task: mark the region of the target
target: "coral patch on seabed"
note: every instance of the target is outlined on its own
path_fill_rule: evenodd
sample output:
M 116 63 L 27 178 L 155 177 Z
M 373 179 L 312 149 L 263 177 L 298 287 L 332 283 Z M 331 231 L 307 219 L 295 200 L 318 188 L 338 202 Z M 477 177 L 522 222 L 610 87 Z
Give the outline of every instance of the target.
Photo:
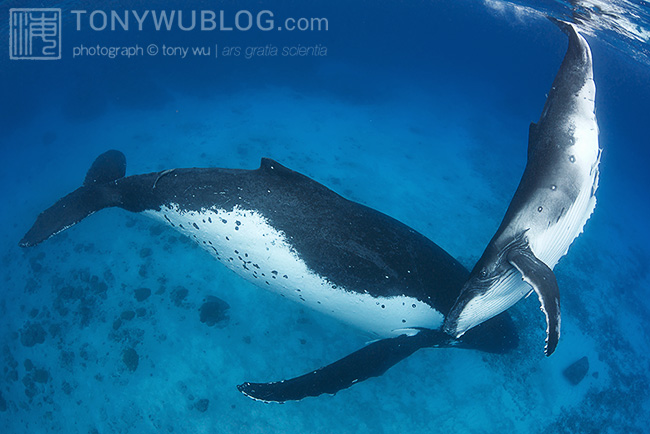
M 125 348 L 122 354 L 122 360 L 127 369 L 132 372 L 135 372 L 138 367 L 139 361 L 139 356 L 134 348 Z
M 200 399 L 195 403 L 194 408 L 200 412 L 203 413 L 207 411 L 209 406 L 209 400 L 207 399 Z
M 217 325 L 220 327 L 225 327 L 229 319 L 228 309 L 231 307 L 226 302 L 214 296 L 207 296 L 200 308 L 200 321 L 208 326 L 213 326 Z
M 28 322 L 23 328 L 20 332 L 20 340 L 23 346 L 28 347 L 32 347 L 38 344 L 41 344 L 45 342 L 46 332 L 42 325 L 39 323 L 34 323 Z
M 174 304 L 178 307 L 180 307 L 184 305 L 187 296 L 189 292 L 187 289 L 181 286 L 178 286 L 172 290 L 171 294 L 171 298 Z

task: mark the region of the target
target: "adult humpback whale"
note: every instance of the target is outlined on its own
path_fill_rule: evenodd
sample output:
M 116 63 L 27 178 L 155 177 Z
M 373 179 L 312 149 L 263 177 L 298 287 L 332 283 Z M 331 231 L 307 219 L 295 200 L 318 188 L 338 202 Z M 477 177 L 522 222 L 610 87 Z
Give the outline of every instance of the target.
M 125 177 L 126 163 L 122 153 L 111 150 L 98 158 L 90 169 L 82 186 L 42 213 L 20 243 L 24 247 L 34 245 L 77 223 L 91 214 L 107 207 L 119 207 L 156 218 L 192 238 L 217 259 L 239 274 L 260 285 L 373 333 L 381 339 L 328 366 L 293 379 L 275 383 L 243 383 L 238 389 L 252 398 L 267 401 L 283 401 L 335 392 L 383 372 L 418 349 L 428 347 L 452 346 L 502 352 L 514 346 L 517 338 L 506 312 L 496 316 L 487 306 L 490 300 L 473 304 L 476 322 L 458 339 L 442 331 L 443 320 L 451 334 L 456 335 L 462 309 L 449 313 L 469 275 L 459 263 L 428 239 L 386 215 L 344 199 L 325 187 L 268 159 L 256 170 L 208 169 L 174 169 L 156 173 Z M 573 28 L 567 55 L 554 85 L 560 90 L 571 75 L 564 70 L 580 68 L 581 58 L 569 55 L 582 40 Z M 562 110 L 553 109 L 556 92 L 552 91 L 547 102 L 549 118 L 561 115 Z M 535 136 L 547 135 L 541 121 Z M 560 164 L 553 173 L 569 170 Z M 560 189 L 560 184 L 552 184 L 550 190 Z M 520 248 L 520 256 L 525 256 L 526 248 Z M 573 165 L 578 157 L 577 153 L 570 161 Z M 553 206 L 544 202 L 541 207 Z
M 568 50 L 550 91 L 539 121 L 530 125 L 527 163 L 523 176 L 500 226 L 473 270 L 452 310 L 446 319 L 444 329 L 457 338 L 476 325 L 507 309 L 533 290 L 537 293 L 547 322 L 546 355 L 552 354 L 558 343 L 560 335 L 560 296 L 553 268 L 578 236 L 595 208 L 599 173 L 598 169 L 601 151 L 598 144 L 598 128 L 595 113 L 595 88 L 590 47 L 573 24 L 555 21 L 569 37 Z
M 269 159 L 263 159 L 259 170 L 245 170 L 209 168 L 177 169 L 126 177 L 126 159 L 120 151 L 108 151 L 97 158 L 89 170 L 82 186 L 42 213 L 19 244 L 26 247 L 37 244 L 104 208 L 115 207 L 146 215 L 171 226 L 192 239 L 230 269 L 258 285 L 356 326 L 379 340 L 333 364 L 298 378 L 278 383 L 240 385 L 239 390 L 253 398 L 268 401 L 283 401 L 335 392 L 371 377 L 381 375 L 390 367 L 421 348 L 451 346 L 503 353 L 517 344 L 514 327 L 508 316 L 494 318 L 457 340 L 442 331 L 443 321 L 469 274 L 466 269 L 437 245 L 407 226 L 375 210 L 347 200 L 320 184 Z

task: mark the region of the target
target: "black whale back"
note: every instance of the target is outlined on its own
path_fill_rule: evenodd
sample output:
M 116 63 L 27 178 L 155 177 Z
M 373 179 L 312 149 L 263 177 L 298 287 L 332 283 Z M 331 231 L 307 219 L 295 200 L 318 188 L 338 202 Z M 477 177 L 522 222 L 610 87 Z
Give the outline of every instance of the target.
M 444 314 L 449 310 L 469 273 L 464 267 L 441 248 L 414 230 L 385 214 L 344 198 L 317 182 L 270 159 L 263 159 L 258 170 L 204 169 L 181 169 L 120 179 L 118 183 L 123 199 L 122 207 L 131 211 L 158 210 L 162 205 L 176 204 L 183 210 L 197 210 L 215 207 L 231 211 L 235 206 L 259 212 L 268 220 L 269 224 L 286 235 L 287 240 L 309 268 L 338 286 L 351 291 L 365 291 L 374 296 L 386 297 L 408 295 L 430 305 Z

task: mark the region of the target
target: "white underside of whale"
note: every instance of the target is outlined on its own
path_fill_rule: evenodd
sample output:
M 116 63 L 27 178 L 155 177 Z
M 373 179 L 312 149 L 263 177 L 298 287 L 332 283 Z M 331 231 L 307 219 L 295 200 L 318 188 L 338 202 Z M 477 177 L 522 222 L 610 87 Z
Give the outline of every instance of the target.
M 309 268 L 292 246 L 284 233 L 271 226 L 263 215 L 255 210 L 248 210 L 235 206 L 232 211 L 215 208 L 187 211 L 173 203 L 158 210 L 147 210 L 142 213 L 164 223 L 171 224 L 177 230 L 195 241 L 216 259 L 239 275 L 259 286 L 352 325 L 377 337 L 394 337 L 403 334 L 415 334 L 418 328 L 439 329 L 444 319 L 443 315 L 428 305 L 412 297 L 405 296 L 389 297 L 374 297 L 363 288 L 348 289 L 338 286 Z
M 558 222 L 545 229 L 539 230 L 529 234 L 529 241 L 531 249 L 536 256 L 552 269 L 567 252 L 571 244 L 583 231 L 585 224 L 592 214 L 596 205 L 595 193 L 598 187 L 599 177 L 600 148 L 598 143 L 598 128 L 594 110 L 595 88 L 593 77 L 590 77 L 577 96 L 578 111 L 567 121 L 565 128 L 574 130 L 574 145 L 566 149 L 565 159 L 573 158 L 579 175 L 580 189 L 577 197 L 571 206 Z

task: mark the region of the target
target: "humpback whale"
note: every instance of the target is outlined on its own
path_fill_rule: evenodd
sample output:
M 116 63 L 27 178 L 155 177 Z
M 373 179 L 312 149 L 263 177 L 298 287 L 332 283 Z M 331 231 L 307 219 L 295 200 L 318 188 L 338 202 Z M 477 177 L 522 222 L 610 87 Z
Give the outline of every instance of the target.
M 68 228 L 94 213 L 108 207 L 117 207 L 153 218 L 174 228 L 192 239 L 217 260 L 241 276 L 264 288 L 353 325 L 377 340 L 339 361 L 301 377 L 277 383 L 245 383 L 237 387 L 247 396 L 264 401 L 283 401 L 336 392 L 368 378 L 380 375 L 392 366 L 419 349 L 427 347 L 450 347 L 469 348 L 492 352 L 506 352 L 518 343 L 511 319 L 505 314 L 483 324 L 459 339 L 452 338 L 440 328 L 469 273 L 459 262 L 421 234 L 383 213 L 345 199 L 319 183 L 270 159 L 263 159 L 257 170 L 206 168 L 175 169 L 126 177 L 126 158 L 120 151 L 112 150 L 99 156 L 89 169 L 81 187 L 61 199 L 42 213 L 19 244 L 24 247 L 33 246 Z
M 188 236 L 227 268 L 260 286 L 358 327 L 378 339 L 336 362 L 293 379 L 269 383 L 242 383 L 237 389 L 255 400 L 280 402 L 336 392 L 382 373 L 421 348 L 454 347 L 502 353 L 517 345 L 517 334 L 506 310 L 529 291 L 528 281 L 539 295 L 548 318 L 551 353 L 559 335 L 559 295 L 551 269 L 583 228 L 595 204 L 599 154 L 593 104 L 594 89 L 589 47 L 571 24 L 559 24 L 569 35 L 569 49 L 551 90 L 539 123 L 530 126 L 529 163 L 500 230 L 471 274 L 449 254 L 415 230 L 380 212 L 346 199 L 313 180 L 266 158 L 256 170 L 205 168 L 174 169 L 126 177 L 126 159 L 121 152 L 113 150 L 100 155 L 89 169 L 82 186 L 42 212 L 19 244 L 26 248 L 42 242 L 104 208 L 115 207 L 154 218 Z
M 547 322 L 545 353 L 548 357 L 554 352 L 560 337 L 560 297 L 557 282 L 552 270 L 576 238 L 582 233 L 584 226 L 595 208 L 601 150 L 598 143 L 598 127 L 595 114 L 595 88 L 590 47 L 573 24 L 553 20 L 569 37 L 568 49 L 550 90 L 539 121 L 530 125 L 527 163 L 522 178 L 500 226 L 472 271 L 450 313 L 445 320 L 444 330 L 454 337 L 459 337 L 478 324 L 509 308 L 533 290 L 537 295 Z

